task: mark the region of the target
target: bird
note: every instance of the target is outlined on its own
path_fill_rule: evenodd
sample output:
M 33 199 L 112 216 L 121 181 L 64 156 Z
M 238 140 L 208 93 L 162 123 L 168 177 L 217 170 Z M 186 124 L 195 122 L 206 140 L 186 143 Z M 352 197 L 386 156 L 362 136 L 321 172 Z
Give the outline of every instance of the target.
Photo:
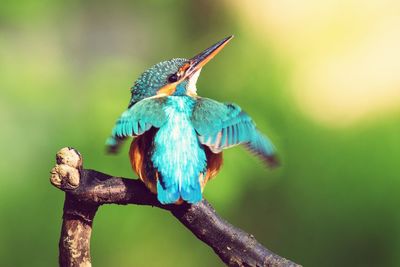
M 133 169 L 149 190 L 156 195 L 159 202 L 163 204 L 180 204 L 186 202 L 192 205 L 201 201 L 204 188 L 208 181 L 217 175 L 222 165 L 222 150 L 241 144 L 270 166 L 276 166 L 278 162 L 275 147 L 267 136 L 261 133 L 249 115 L 234 103 L 222 103 L 209 98 L 201 97 L 197 94 L 196 83 L 202 69 L 214 56 L 220 52 L 234 36 L 230 35 L 190 59 L 176 58 L 158 63 L 142 73 L 131 88 L 131 97 L 127 108 L 117 120 L 113 128 L 111 136 L 106 141 L 107 150 L 111 153 L 116 153 L 126 138 L 133 137 L 129 151 L 130 162 Z

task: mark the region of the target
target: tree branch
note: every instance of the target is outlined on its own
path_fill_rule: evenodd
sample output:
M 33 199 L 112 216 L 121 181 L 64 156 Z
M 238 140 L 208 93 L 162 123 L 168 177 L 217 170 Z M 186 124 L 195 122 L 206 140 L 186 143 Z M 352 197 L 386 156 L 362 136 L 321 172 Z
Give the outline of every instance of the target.
M 63 148 L 57 154 L 57 163 L 51 172 L 51 184 L 66 192 L 63 215 L 63 221 L 59 245 L 59 260 L 60 266 L 91 266 L 90 249 L 90 241 L 93 220 L 99 206 L 106 204 L 131 204 L 155 206 L 169 211 L 187 228 L 199 239 L 211 247 L 224 263 L 230 266 L 263 266 L 296 267 L 300 266 L 270 251 L 264 247 L 251 235 L 235 227 L 218 216 L 210 204 L 205 200 L 193 205 L 185 203 L 181 205 L 163 205 L 159 203 L 155 195 L 149 192 L 141 181 L 110 176 L 103 173 L 82 168 L 82 158 L 79 152 L 71 148 Z

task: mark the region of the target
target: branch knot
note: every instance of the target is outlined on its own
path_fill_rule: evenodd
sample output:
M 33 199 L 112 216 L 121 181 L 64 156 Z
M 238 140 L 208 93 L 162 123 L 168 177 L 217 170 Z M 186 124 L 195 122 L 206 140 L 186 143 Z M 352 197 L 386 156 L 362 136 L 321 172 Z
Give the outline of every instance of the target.
M 82 168 L 82 158 L 80 153 L 76 150 L 70 147 L 66 147 L 58 151 L 56 155 L 56 166 L 51 170 L 51 174 L 50 181 L 55 187 L 62 189 L 74 189 L 78 187 L 80 182 L 80 171 Z

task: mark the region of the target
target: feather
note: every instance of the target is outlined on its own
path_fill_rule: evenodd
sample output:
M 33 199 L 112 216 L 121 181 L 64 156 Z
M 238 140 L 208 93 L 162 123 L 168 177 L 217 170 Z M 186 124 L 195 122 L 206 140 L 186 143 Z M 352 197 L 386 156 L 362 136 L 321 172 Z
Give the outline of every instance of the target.
M 277 164 L 275 148 L 269 138 L 261 134 L 257 129 L 251 118 L 238 106 L 234 104 L 225 104 L 206 98 L 198 98 L 193 111 L 191 119 L 194 126 L 199 136 L 199 140 L 202 144 L 207 146 L 214 152 L 219 152 L 223 149 L 239 144 L 243 144 L 252 152 L 271 166 Z M 211 109 L 213 112 L 209 112 Z
M 120 117 L 117 121 L 113 129 L 111 137 L 107 140 L 106 145 L 109 151 L 117 152 L 120 145 L 115 145 L 118 143 L 115 140 L 119 139 L 119 143 L 122 143 L 125 138 L 131 136 L 136 136 L 141 135 L 153 127 L 157 128 L 161 127 L 161 125 L 167 121 L 167 117 L 163 109 L 163 106 L 166 100 L 166 97 L 159 97 L 157 98 L 147 98 L 140 101 L 129 107 Z

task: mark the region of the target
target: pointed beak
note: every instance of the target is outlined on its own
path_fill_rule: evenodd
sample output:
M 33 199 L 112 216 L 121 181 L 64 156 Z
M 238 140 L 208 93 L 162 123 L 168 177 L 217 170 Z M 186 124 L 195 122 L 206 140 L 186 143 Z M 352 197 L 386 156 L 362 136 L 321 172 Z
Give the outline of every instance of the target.
M 191 77 L 206 64 L 217 54 L 221 51 L 224 47 L 234 36 L 232 35 L 227 37 L 208 48 L 191 59 L 181 67 L 179 69 L 176 74 L 179 79 L 172 83 L 167 84 L 157 91 L 157 95 L 172 95 L 175 91 L 178 84 L 184 80 Z
M 234 36 L 232 35 L 230 36 L 225 38 L 206 49 L 202 52 L 190 59 L 188 63 L 181 67 L 180 71 L 184 71 L 185 74 L 184 77 L 189 77 L 199 70 L 206 64 L 217 54 L 222 50 L 225 46 Z

